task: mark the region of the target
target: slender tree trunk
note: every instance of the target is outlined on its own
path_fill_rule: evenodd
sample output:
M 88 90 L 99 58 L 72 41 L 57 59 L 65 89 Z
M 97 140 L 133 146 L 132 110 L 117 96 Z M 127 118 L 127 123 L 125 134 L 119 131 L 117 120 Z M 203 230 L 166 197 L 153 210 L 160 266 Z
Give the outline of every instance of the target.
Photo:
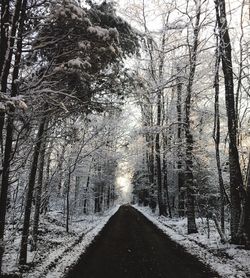
M 71 176 L 71 170 L 69 169 L 68 175 L 68 179 L 66 191 L 66 231 L 68 234 L 69 230 L 69 226 L 70 210 L 70 192 Z
M 9 12 L 9 0 L 2 0 L 1 9 L 1 25 L 0 30 L 1 34 L 0 35 L 1 37 L 0 42 L 0 76 L 1 76 L 6 54 L 8 42 L 9 26 L 10 15 Z
M 103 207 L 104 201 L 103 203 L 104 199 L 104 185 L 102 184 L 100 188 L 100 198 L 99 211 L 102 212 L 103 211 Z
M 164 148 L 165 146 L 163 153 L 164 151 L 163 158 L 163 186 L 166 196 L 166 200 L 164 201 L 167 205 L 167 206 L 169 217 L 172 217 L 172 213 L 171 208 L 169 194 L 168 177 L 167 163 L 166 152 L 167 151 L 166 148 L 167 143 L 165 142 L 164 144 Z M 165 140 L 166 140 L 165 138 L 164 142 Z
M 201 10 L 201 1 L 197 1 L 196 6 L 197 11 L 196 12 L 196 20 L 194 28 L 194 39 L 192 48 L 190 52 L 190 69 L 188 83 L 187 87 L 186 106 L 185 108 L 186 112 L 186 117 L 185 121 L 186 127 L 185 131 L 186 135 L 186 165 L 185 182 L 187 193 L 187 201 L 186 206 L 187 210 L 188 234 L 197 233 L 197 230 L 195 218 L 195 188 L 193 176 L 193 136 L 191 132 L 190 115 L 191 117 L 191 103 L 193 84 L 196 68 L 198 41 Z
M 159 215 L 165 215 L 167 214 L 166 210 L 166 206 L 163 199 L 162 181 L 161 154 L 160 135 L 161 131 L 159 130 L 158 130 L 156 135 L 155 144 L 155 155 L 156 161 L 157 181 L 157 192 L 159 211 Z M 161 100 L 161 91 L 159 91 L 157 97 L 157 125 L 159 129 L 161 125 Z
M 79 197 L 79 193 L 80 181 L 80 177 L 78 176 L 76 176 L 75 181 L 75 192 L 74 205 L 74 209 L 76 213 L 77 211 Z
M 182 170 L 183 166 L 182 159 L 182 152 L 181 148 L 182 140 L 182 125 L 183 127 L 182 118 L 182 88 L 183 84 L 178 76 L 177 81 L 177 106 L 176 104 L 177 114 L 178 128 L 177 132 L 178 148 L 177 154 L 178 158 L 177 166 L 178 172 L 178 213 L 181 218 L 185 215 L 185 197 L 184 178 L 183 180 L 184 174 Z M 179 74 L 179 68 L 177 68 L 177 74 Z
M 216 0 L 215 2 L 217 23 L 218 23 L 220 39 L 220 47 L 222 63 L 222 69 L 224 74 L 225 92 L 226 105 L 228 125 L 229 141 L 229 159 L 230 181 L 231 209 L 231 241 L 234 243 L 239 243 L 239 239 L 237 234 L 239 226 L 241 210 L 241 198 L 244 194 L 242 175 L 240 167 L 239 159 L 239 155 L 237 147 L 237 128 L 235 108 L 234 92 L 233 73 L 231 51 L 231 43 L 228 29 L 226 13 L 225 0 Z
M 110 185 L 108 186 L 107 199 L 107 209 L 111 208 L 110 207 L 110 194 L 111 188 L 110 190 Z
M 88 193 L 90 181 L 90 175 L 91 167 L 89 170 L 87 181 L 85 190 L 84 203 L 84 214 L 87 214 L 88 209 L 87 208 L 88 197 Z
M 149 159 L 150 167 L 149 165 L 150 170 L 149 175 L 150 190 L 149 197 L 150 195 L 149 205 L 153 212 L 154 211 L 155 211 L 156 206 L 155 193 L 155 153 L 154 136 L 155 135 L 151 134 L 150 138 L 150 152 Z
M 35 207 L 34 218 L 32 236 L 33 239 L 32 244 L 32 248 L 33 250 L 37 250 L 37 241 L 39 222 L 40 213 L 41 203 L 41 198 L 43 185 L 44 171 L 45 158 L 46 144 L 46 139 L 44 135 L 44 137 L 42 140 L 41 149 L 39 157 L 39 165 L 38 167 L 39 171 L 38 175 L 36 191 L 35 202 Z M 48 127 L 48 121 L 46 121 L 45 128 L 45 134 Z
M 44 184 L 43 182 L 43 187 L 42 191 L 43 193 L 41 205 L 41 213 L 47 214 L 46 213 L 48 209 L 49 203 L 49 193 L 50 175 L 51 155 L 53 147 L 53 143 L 54 142 L 50 141 L 48 146 L 48 150 L 46 154 L 46 176 Z
M 225 208 L 224 210 L 225 202 L 225 193 L 224 195 L 225 190 L 223 178 L 222 173 L 220 155 L 220 121 L 219 100 L 219 90 L 220 92 L 219 83 L 219 75 L 220 61 L 220 57 L 218 41 L 218 37 L 216 37 L 217 43 L 216 55 L 215 70 L 214 89 L 215 87 L 215 99 L 214 110 L 215 108 L 214 115 L 214 127 L 213 136 L 215 144 L 216 159 L 218 175 L 219 180 L 220 198 L 220 223 L 222 232 L 225 233 Z
M 36 176 L 38 160 L 39 154 L 41 149 L 41 145 L 43 138 L 46 118 L 44 117 L 41 121 L 39 125 L 37 136 L 37 139 L 35 145 L 34 150 L 31 167 L 29 177 L 28 187 L 27 191 L 25 208 L 24 217 L 24 222 L 23 226 L 21 244 L 19 262 L 20 265 L 23 265 L 27 263 L 27 250 L 29 233 L 30 221 L 31 210 L 32 206 L 33 194 Z
M 9 0 L 2 0 L 1 13 L 1 26 L 0 53 L 0 78 L 2 75 L 2 73 L 5 59 L 8 46 L 9 28 L 9 22 L 10 18 L 9 9 Z M 4 112 L 0 112 L 0 141 L 1 151 L 3 155 L 3 138 L 2 133 L 4 126 L 4 120 L 5 114 Z M 1 258 L 0 260 L 0 274 L 1 272 Z M 1 84 L 1 89 L 0 91 L 4 92 L 4 91 Z M 2 84 L 2 80 L 0 83 Z
M 63 181 L 63 169 L 62 171 L 63 167 L 64 156 L 65 154 L 66 145 L 65 143 L 62 147 L 62 150 L 59 158 L 58 169 L 59 174 L 58 189 L 58 196 L 60 195 L 61 191 L 61 189 Z

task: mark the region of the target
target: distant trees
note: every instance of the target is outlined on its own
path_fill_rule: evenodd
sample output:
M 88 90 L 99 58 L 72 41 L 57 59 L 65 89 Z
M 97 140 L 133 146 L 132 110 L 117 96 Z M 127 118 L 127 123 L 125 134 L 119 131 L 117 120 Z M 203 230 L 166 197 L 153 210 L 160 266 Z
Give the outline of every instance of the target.
M 188 45 L 182 45 L 183 41 L 180 42 L 178 37 L 186 27 L 184 23 L 179 25 L 171 21 L 171 17 L 175 14 L 175 5 L 172 1 L 157 8 L 161 9 L 161 25 L 158 27 L 160 31 L 150 31 L 148 24 L 150 14 L 143 1 L 140 13 L 142 26 L 145 36 L 145 54 L 147 58 L 142 61 L 139 70 L 139 74 L 143 76 L 146 80 L 144 87 L 139 91 L 141 96 L 139 100 L 143 116 L 143 126 L 145 127 L 146 153 L 147 160 L 150 166 L 148 175 L 152 182 L 157 184 L 156 192 L 158 197 L 159 214 L 167 214 L 166 207 L 171 212 L 170 205 L 168 180 L 169 164 L 172 164 L 175 168 L 175 162 L 168 162 L 168 157 L 173 139 L 171 121 L 177 122 L 178 130 L 178 135 L 176 163 L 178 168 L 179 200 L 179 205 L 180 215 L 184 210 L 184 198 L 185 200 L 188 213 L 189 233 L 196 232 L 195 219 L 195 188 L 193 180 L 192 166 L 193 162 L 193 141 L 191 129 L 191 107 L 193 91 L 193 86 L 197 61 L 199 39 L 201 8 L 201 3 L 197 2 L 195 6 L 195 11 L 194 20 L 186 24 L 193 24 L 193 37 L 187 37 Z M 186 141 L 185 150 L 181 149 L 181 145 L 184 140 Z M 177 109 L 174 117 L 172 110 Z M 179 67 L 182 62 L 186 66 Z M 177 97 L 173 94 L 177 90 Z M 174 101 L 177 102 L 174 108 Z

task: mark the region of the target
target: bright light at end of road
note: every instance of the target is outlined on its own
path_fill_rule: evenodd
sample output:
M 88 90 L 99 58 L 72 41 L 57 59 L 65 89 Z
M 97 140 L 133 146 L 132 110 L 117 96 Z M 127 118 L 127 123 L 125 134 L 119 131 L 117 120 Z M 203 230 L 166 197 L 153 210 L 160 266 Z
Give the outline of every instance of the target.
M 126 194 L 130 192 L 130 179 L 129 175 L 123 175 L 125 176 L 121 176 L 117 177 L 117 184 L 122 191 L 123 192 Z

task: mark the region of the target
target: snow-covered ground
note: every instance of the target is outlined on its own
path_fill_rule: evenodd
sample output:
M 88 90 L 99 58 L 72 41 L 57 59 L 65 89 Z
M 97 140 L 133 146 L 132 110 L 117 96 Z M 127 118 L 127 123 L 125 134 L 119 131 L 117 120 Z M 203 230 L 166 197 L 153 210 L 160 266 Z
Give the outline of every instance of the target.
M 250 277 L 250 251 L 242 249 L 229 243 L 223 244 L 220 242 L 220 238 L 215 227 L 211 220 L 210 227 L 210 236 L 208 239 L 208 232 L 206 220 L 202 219 L 197 219 L 197 223 L 199 231 L 198 234 L 187 235 L 187 226 L 186 219 L 161 217 L 151 211 L 150 207 L 142 207 L 135 205 L 134 207 L 138 210 L 174 241 L 185 248 L 190 253 L 199 258 L 199 260 L 208 265 L 220 275 L 225 278 L 243 278 Z
M 87 247 L 99 233 L 111 217 L 118 210 L 119 206 L 117 206 L 101 215 L 86 215 L 76 220 L 71 222 L 70 228 L 70 232 L 66 234 L 64 222 L 60 221 L 60 216 L 55 213 L 49 215 L 41 220 L 39 231 L 40 235 L 38 245 L 38 251 L 32 252 L 29 249 L 28 256 L 28 260 L 29 266 L 26 271 L 22 274 L 22 277 L 33 278 L 51 277 L 58 278 L 63 277 L 69 267 L 75 264 Z M 12 241 L 7 244 L 3 264 L 3 273 L 19 274 L 18 265 L 18 257 L 20 242 L 20 237 L 19 233 L 16 233 Z

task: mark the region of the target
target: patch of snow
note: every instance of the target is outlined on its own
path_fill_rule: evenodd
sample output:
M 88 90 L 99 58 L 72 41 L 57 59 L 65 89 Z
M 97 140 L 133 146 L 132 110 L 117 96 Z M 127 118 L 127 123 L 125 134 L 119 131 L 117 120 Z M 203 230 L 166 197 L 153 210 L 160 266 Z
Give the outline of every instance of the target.
M 90 63 L 86 61 L 82 61 L 78 56 L 77 58 L 69 60 L 68 62 L 68 66 L 73 68 L 80 69 L 87 69 L 91 67 L 91 64 Z

